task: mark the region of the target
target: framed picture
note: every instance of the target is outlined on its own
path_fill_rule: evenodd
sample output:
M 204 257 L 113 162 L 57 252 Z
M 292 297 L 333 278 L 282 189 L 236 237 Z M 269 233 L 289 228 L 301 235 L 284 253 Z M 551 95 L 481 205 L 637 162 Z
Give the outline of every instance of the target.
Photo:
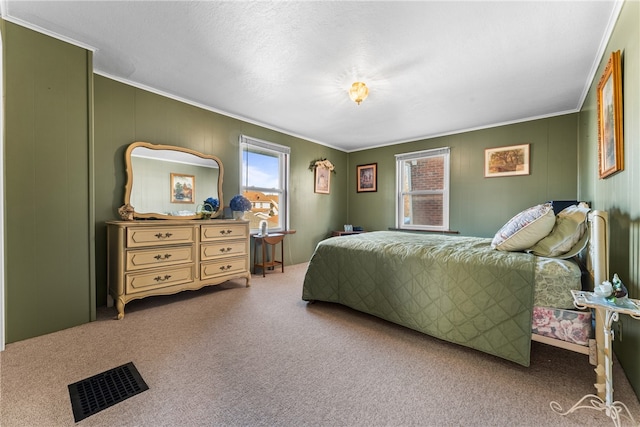
M 371 163 L 373 164 L 359 165 L 357 167 L 357 175 L 356 179 L 357 185 L 357 192 L 377 192 L 377 163 Z
M 597 92 L 598 124 L 598 154 L 599 178 L 602 179 L 624 169 L 623 148 L 623 120 L 621 68 L 620 50 L 611 54 L 607 65 L 598 85 Z
M 485 149 L 485 166 L 484 177 L 498 177 L 520 175 L 528 175 L 530 172 L 530 144 L 528 144 L 500 147 Z
M 170 173 L 171 193 L 171 203 L 194 203 L 195 187 L 195 176 L 175 173 Z
M 330 194 L 330 183 L 331 171 L 327 168 L 319 165 L 315 169 L 314 193 Z

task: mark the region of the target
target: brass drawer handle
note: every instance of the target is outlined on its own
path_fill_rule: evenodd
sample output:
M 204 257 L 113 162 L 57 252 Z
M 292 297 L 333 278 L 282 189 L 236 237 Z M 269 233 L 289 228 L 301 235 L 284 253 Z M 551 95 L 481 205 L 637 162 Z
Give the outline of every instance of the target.
M 221 271 L 225 271 L 231 269 L 232 267 L 231 265 L 227 265 L 225 266 L 221 266 L 220 269 Z
M 219 233 L 223 235 L 228 235 L 232 233 L 233 231 L 228 229 L 226 230 L 220 230 L 220 232 Z
M 157 282 L 160 282 L 165 281 L 171 278 L 171 275 L 165 275 L 164 277 L 158 276 L 153 279 Z
M 154 257 L 154 258 L 159 261 L 162 260 L 168 260 L 171 256 L 171 254 L 166 254 L 163 256 L 160 254 L 159 254 Z
M 232 251 L 232 248 L 230 247 L 226 247 L 228 248 L 220 248 L 219 251 L 223 253 L 230 252 Z
M 159 233 L 154 236 L 158 238 L 158 239 L 167 238 L 171 237 L 172 235 L 173 234 L 168 232 L 164 234 Z

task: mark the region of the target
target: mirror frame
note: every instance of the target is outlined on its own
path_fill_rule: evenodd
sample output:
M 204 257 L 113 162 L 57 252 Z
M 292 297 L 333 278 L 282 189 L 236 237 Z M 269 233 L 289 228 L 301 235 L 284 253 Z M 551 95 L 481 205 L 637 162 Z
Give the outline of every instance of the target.
M 222 189 L 224 170 L 222 162 L 218 157 L 201 153 L 197 151 L 187 148 L 175 146 L 149 143 L 138 141 L 130 144 L 125 151 L 125 167 L 126 177 L 124 204 L 119 210 L 121 217 L 126 220 L 139 219 L 172 219 L 189 220 L 202 219 L 203 215 L 199 213 L 192 215 L 178 216 L 159 213 L 143 213 L 135 212 L 135 206 L 131 206 L 130 201 L 134 178 L 134 172 L 132 167 L 131 154 L 135 148 L 142 147 L 153 150 L 163 150 L 176 151 L 194 155 L 201 158 L 216 161 L 219 167 L 218 192 L 219 207 L 217 211 L 211 215 L 211 219 L 222 215 L 224 206 Z

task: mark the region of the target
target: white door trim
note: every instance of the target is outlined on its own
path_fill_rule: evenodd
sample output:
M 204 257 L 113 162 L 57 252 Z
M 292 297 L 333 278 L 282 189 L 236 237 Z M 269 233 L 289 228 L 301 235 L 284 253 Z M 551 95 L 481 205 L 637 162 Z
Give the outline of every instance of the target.
M 5 311 L 4 296 L 6 272 L 5 263 L 5 195 L 4 172 L 4 99 L 3 86 L 4 76 L 0 74 L 0 351 L 3 351 L 5 347 Z M 3 45 L 2 32 L 0 32 L 0 70 L 3 70 Z

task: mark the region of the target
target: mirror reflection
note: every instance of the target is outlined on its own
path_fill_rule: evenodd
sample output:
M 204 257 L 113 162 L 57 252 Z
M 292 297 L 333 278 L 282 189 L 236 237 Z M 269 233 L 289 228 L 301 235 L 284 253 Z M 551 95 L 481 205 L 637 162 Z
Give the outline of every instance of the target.
M 214 156 L 206 155 L 186 148 L 137 142 L 127 148 L 126 158 L 128 179 L 125 195 L 125 204 L 132 205 L 134 218 L 197 219 L 209 217 L 207 210 L 212 211 L 211 217 L 221 216 L 223 203 L 221 187 L 222 185 L 223 169 L 221 161 Z M 213 209 L 204 201 L 213 199 L 219 204 Z

